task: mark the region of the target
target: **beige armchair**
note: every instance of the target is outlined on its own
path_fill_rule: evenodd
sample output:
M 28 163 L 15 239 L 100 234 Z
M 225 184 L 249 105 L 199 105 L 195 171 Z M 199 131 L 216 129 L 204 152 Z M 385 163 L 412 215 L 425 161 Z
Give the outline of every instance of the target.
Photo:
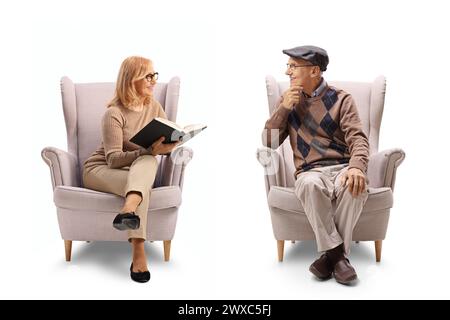
M 405 153 L 400 149 L 392 149 L 378 152 L 379 133 L 384 105 L 386 81 L 384 77 L 380 76 L 371 83 L 345 82 L 330 82 L 330 84 L 349 92 L 353 97 L 357 105 L 364 131 L 368 136 L 370 147 L 370 157 L 368 169 L 368 186 L 369 196 L 362 213 L 353 233 L 353 241 L 375 241 L 376 262 L 380 262 L 381 256 L 382 242 L 386 235 L 390 211 L 393 205 L 393 193 L 397 167 L 404 161 Z M 264 168 L 266 191 L 274 235 L 277 242 L 279 262 L 283 260 L 284 248 L 284 241 L 309 240 L 315 239 L 314 235 L 300 202 L 294 194 L 294 167 L 292 150 L 288 139 L 277 149 L 261 148 L 257 149 L 257 159 Z M 267 76 L 266 81 L 269 109 L 271 114 L 279 97 L 288 87 L 288 82 L 278 82 L 271 76 Z
M 114 95 L 115 83 L 73 83 L 68 77 L 62 77 L 61 82 L 62 102 L 67 133 L 68 152 L 52 147 L 43 148 L 41 156 L 50 168 L 51 179 L 53 190 L 53 198 L 56 208 L 60 232 L 65 244 L 66 261 L 70 261 L 71 257 L 72 241 L 127 241 L 127 233 L 118 231 L 112 227 L 112 222 L 115 216 L 121 209 L 124 199 L 116 195 L 83 188 L 81 176 L 82 166 L 87 157 L 101 144 L 101 119 L 106 109 L 106 105 Z M 152 190 L 148 214 L 147 239 L 151 241 L 160 240 L 164 242 L 164 258 L 167 262 L 170 257 L 170 248 L 175 230 L 178 210 L 181 204 L 184 169 L 193 156 L 193 151 L 186 147 L 179 147 L 169 156 L 158 156 L 159 167 Z M 176 121 L 180 79 L 176 77 L 165 83 L 158 83 L 154 91 L 154 96 L 161 104 L 170 120 Z

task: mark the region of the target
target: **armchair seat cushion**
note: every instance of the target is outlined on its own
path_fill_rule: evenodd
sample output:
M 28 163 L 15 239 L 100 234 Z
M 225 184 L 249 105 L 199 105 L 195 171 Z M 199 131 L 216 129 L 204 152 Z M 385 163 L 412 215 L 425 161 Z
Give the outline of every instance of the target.
M 57 186 L 54 191 L 54 202 L 57 207 L 60 208 L 85 211 L 110 212 L 118 212 L 122 207 L 124 202 L 123 198 L 117 195 L 84 188 L 65 186 Z M 181 204 L 181 190 L 179 186 L 166 186 L 152 189 L 150 198 L 149 211 L 153 211 L 170 208 L 178 208 Z
M 304 214 L 304 210 L 298 198 L 295 196 L 293 187 L 285 187 L 271 186 L 268 196 L 268 202 L 269 206 L 295 213 Z M 369 197 L 363 209 L 363 213 L 377 211 L 392 208 L 393 204 L 393 196 L 391 188 L 384 187 L 378 188 L 374 188 L 368 187 Z

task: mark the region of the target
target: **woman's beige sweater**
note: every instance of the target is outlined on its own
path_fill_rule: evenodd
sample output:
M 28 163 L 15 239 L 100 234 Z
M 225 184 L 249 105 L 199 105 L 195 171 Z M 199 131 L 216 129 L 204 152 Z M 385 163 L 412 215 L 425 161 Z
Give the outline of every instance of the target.
M 149 151 L 128 141 L 148 123 L 155 117 L 168 118 L 159 102 L 153 99 L 151 103 L 144 107 L 142 111 L 135 111 L 119 105 L 108 107 L 102 119 L 101 125 L 102 133 L 102 142 L 98 149 L 84 162 L 84 169 L 102 165 L 107 165 L 111 168 L 120 168 L 131 165 L 134 160 L 141 155 L 150 153 Z

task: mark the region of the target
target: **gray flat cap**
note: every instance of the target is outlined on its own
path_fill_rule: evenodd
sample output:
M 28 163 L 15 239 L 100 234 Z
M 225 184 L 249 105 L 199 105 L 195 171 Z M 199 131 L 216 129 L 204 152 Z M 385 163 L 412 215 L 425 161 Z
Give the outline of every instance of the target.
M 301 46 L 289 49 L 282 50 L 282 52 L 287 55 L 294 58 L 306 60 L 310 62 L 314 65 L 319 66 L 321 71 L 326 71 L 329 60 L 327 52 L 323 49 L 319 47 L 307 45 L 308 46 Z

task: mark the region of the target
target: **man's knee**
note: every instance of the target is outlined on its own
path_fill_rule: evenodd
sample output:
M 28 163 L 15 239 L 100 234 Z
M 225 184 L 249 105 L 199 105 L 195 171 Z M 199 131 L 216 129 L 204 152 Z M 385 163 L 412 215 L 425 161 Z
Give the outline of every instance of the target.
M 336 195 L 338 199 L 341 198 L 348 198 L 350 202 L 351 201 L 361 201 L 363 202 L 367 200 L 368 196 L 368 190 L 366 186 L 365 190 L 360 193 L 356 196 L 353 195 L 348 185 L 338 185 L 336 189 Z
M 324 183 L 318 174 L 305 174 L 304 176 L 300 176 L 298 180 L 297 181 L 297 189 L 302 192 L 308 192 L 321 191 L 326 188 L 325 187 Z

